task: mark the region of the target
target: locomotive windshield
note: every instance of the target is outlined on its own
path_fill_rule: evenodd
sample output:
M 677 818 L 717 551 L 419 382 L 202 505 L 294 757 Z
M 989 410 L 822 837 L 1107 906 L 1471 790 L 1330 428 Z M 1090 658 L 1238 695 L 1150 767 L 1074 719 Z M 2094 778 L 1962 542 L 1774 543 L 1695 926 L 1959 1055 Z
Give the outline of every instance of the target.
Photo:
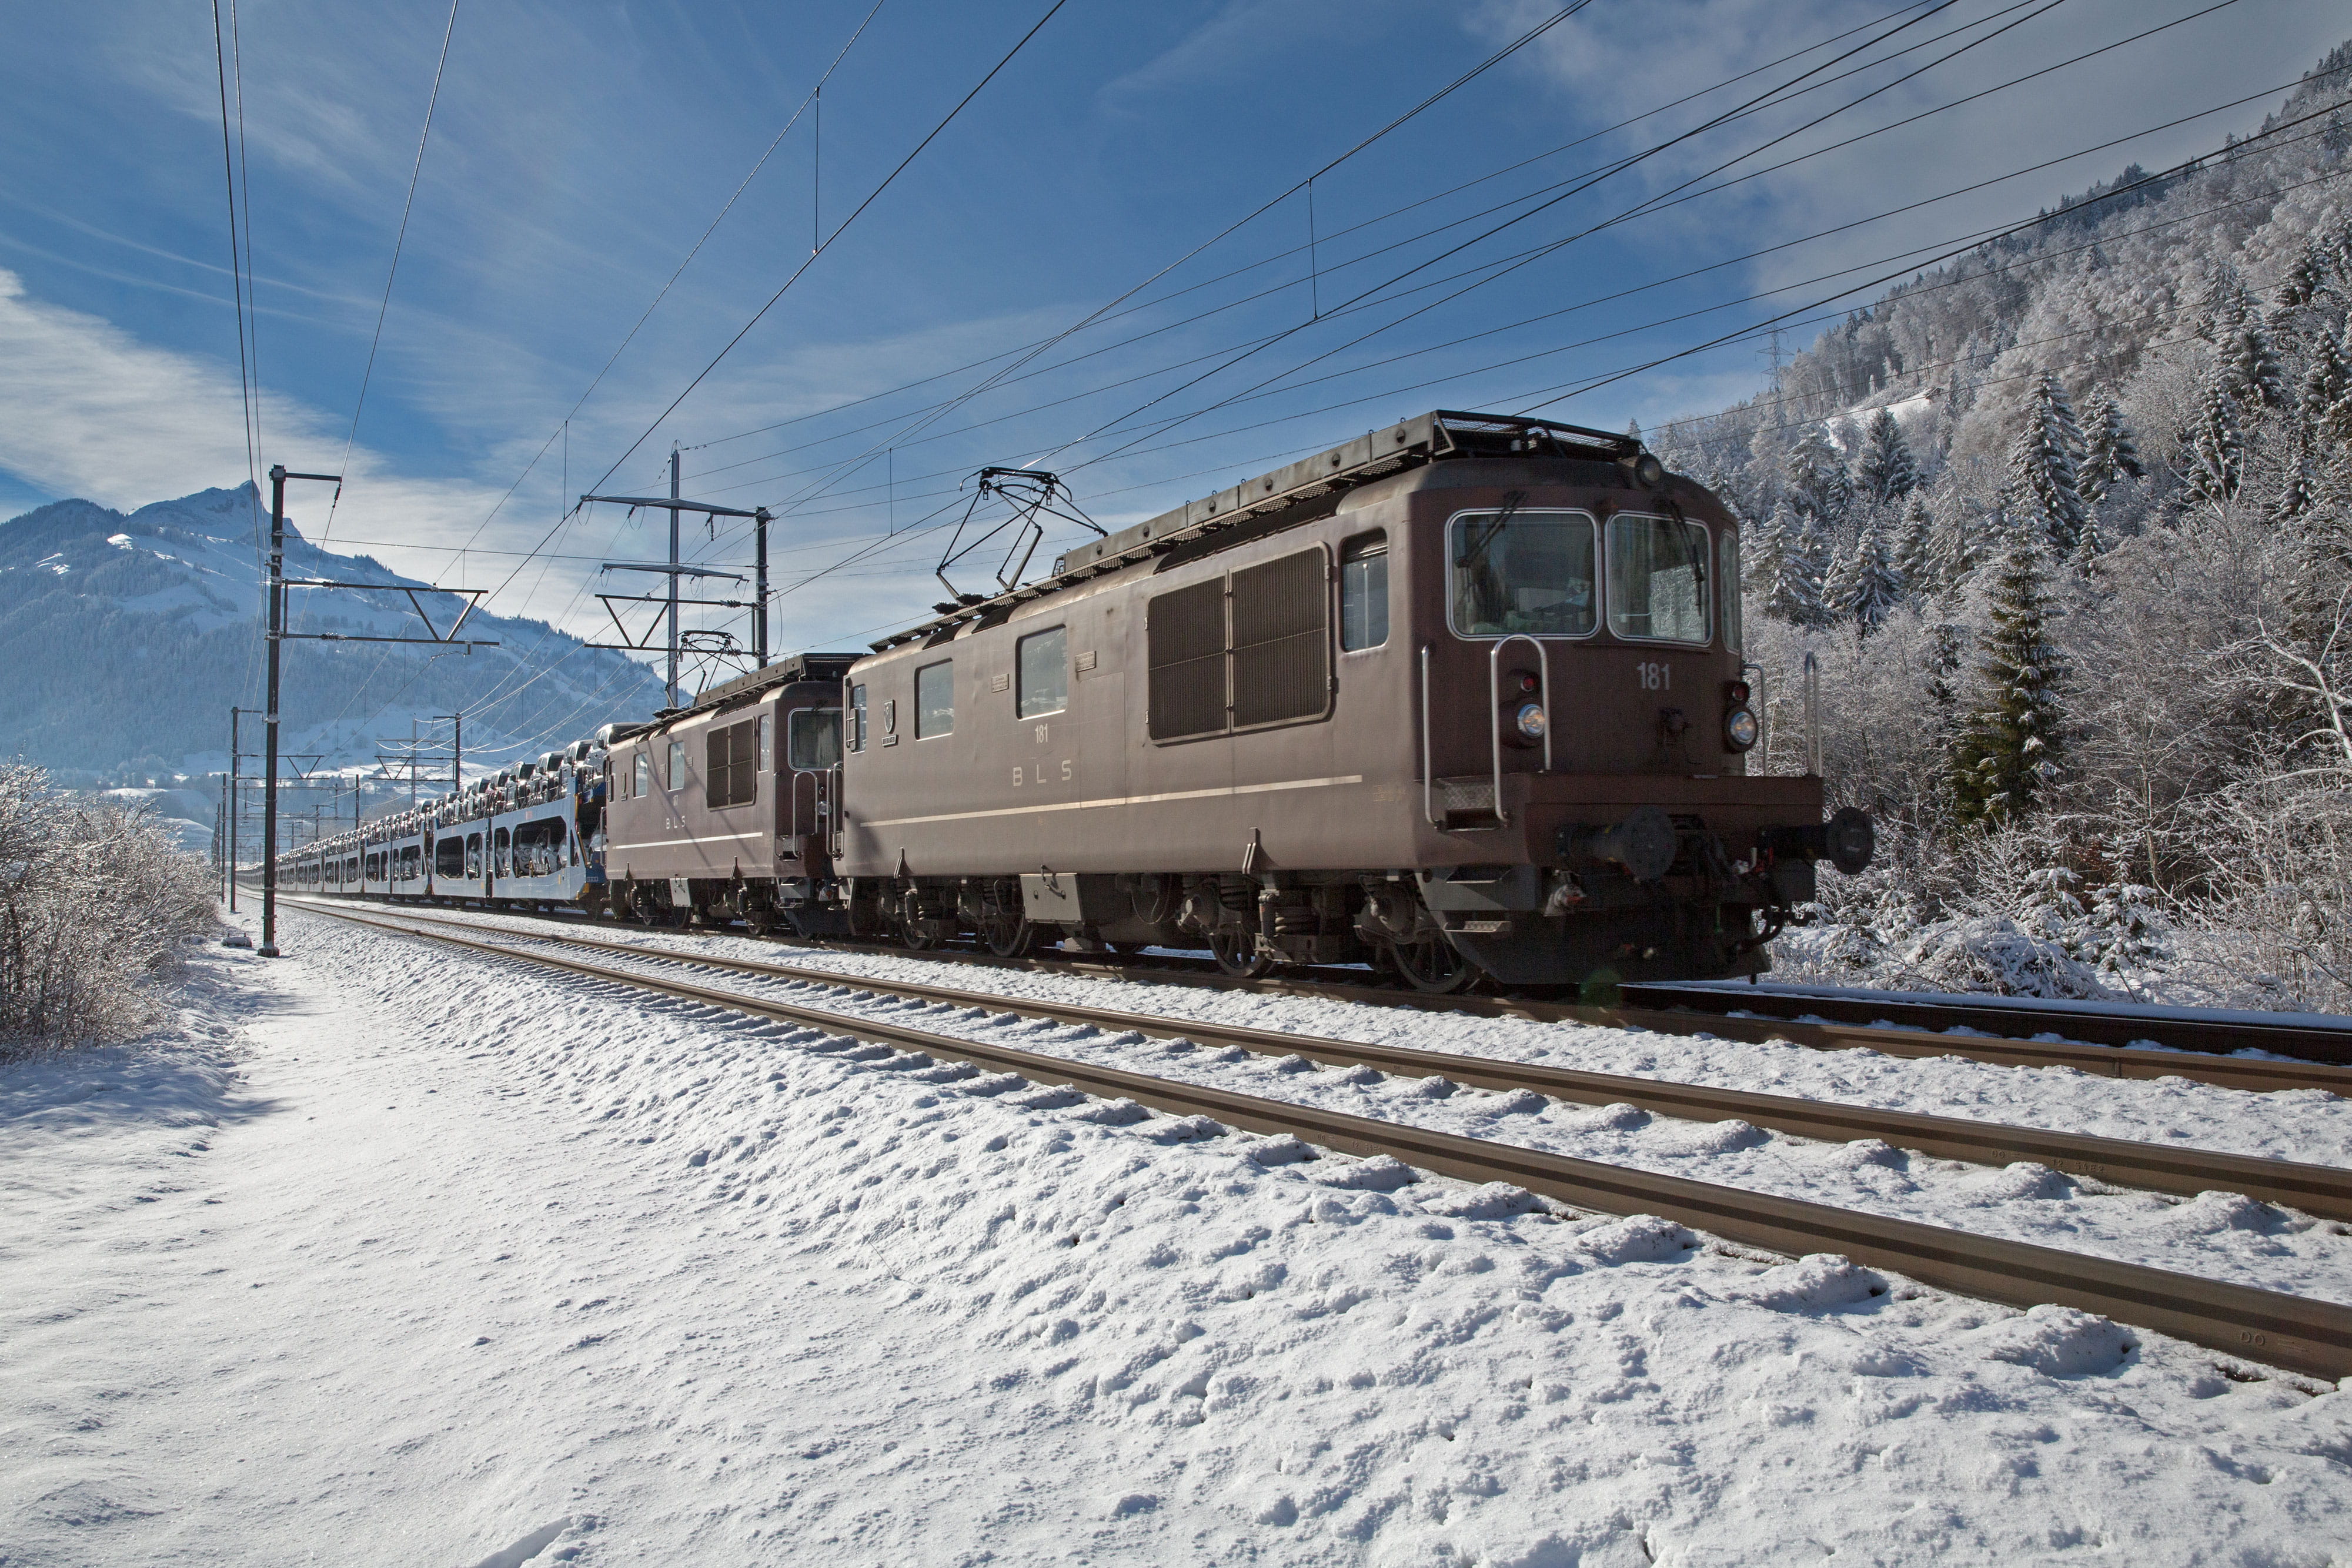
M 1610 625 L 1612 634 L 1628 639 L 1705 643 L 1709 637 L 1707 591 L 1708 535 L 1703 526 L 1664 517 L 1621 515 L 1610 518 L 1608 532 Z
M 1516 633 L 1582 637 L 1595 630 L 1595 532 L 1592 518 L 1581 514 L 1507 511 L 1469 514 L 1454 518 L 1449 528 L 1452 619 L 1456 632 L 1467 636 L 1496 636 Z

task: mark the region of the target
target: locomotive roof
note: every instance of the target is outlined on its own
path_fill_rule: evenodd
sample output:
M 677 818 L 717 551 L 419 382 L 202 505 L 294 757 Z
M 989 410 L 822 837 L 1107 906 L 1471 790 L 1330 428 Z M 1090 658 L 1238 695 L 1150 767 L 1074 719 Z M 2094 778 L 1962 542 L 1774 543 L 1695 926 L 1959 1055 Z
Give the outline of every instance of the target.
M 877 652 L 927 640 L 967 622 L 1000 616 L 1014 606 L 1172 549 L 1175 545 L 1308 503 L 1359 485 L 1430 463 L 1473 457 L 1548 456 L 1630 463 L 1644 450 L 1639 437 L 1522 416 L 1439 410 L 1401 422 L 1080 546 L 1056 559 L 1048 576 L 992 597 L 966 596 L 966 603 L 869 644 Z
M 720 708 L 778 686 L 805 682 L 838 683 L 860 655 L 850 653 L 803 653 L 778 661 L 703 691 L 691 704 L 656 712 L 655 721 L 660 722 Z M 649 728 L 651 725 L 616 727 L 615 739 Z

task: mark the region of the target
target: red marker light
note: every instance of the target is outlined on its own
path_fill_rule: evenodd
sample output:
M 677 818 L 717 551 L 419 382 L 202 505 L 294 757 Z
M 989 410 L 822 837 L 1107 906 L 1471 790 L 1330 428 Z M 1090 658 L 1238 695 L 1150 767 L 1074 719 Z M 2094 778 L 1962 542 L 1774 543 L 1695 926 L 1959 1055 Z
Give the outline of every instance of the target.
M 1750 701 L 1750 689 L 1747 682 L 1741 681 L 1733 681 L 1727 684 L 1727 696 L 1729 703 L 1735 706 L 1744 706 Z

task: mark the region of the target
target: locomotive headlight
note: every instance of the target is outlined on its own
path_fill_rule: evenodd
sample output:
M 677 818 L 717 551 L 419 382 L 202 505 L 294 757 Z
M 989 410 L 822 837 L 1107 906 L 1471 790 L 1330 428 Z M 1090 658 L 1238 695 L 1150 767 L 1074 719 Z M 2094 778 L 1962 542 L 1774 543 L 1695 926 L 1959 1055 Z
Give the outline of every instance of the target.
M 1724 723 L 1724 733 L 1727 743 L 1734 751 L 1746 752 L 1757 743 L 1759 731 L 1759 722 L 1752 710 L 1745 706 L 1732 708 L 1727 715 Z
M 1516 723 L 1518 732 L 1528 740 L 1539 740 L 1545 736 L 1548 722 L 1546 712 L 1540 704 L 1531 701 L 1521 704 L 1517 711 Z

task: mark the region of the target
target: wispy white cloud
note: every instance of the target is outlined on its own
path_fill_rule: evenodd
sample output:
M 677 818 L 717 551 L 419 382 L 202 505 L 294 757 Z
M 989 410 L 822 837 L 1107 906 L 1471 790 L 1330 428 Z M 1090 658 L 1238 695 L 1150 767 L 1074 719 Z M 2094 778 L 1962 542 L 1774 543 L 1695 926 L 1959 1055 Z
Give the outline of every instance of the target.
M 123 510 L 204 487 L 241 483 L 248 471 L 234 370 L 146 343 L 100 319 L 34 298 L 16 274 L 0 269 L 0 466 L 49 493 L 81 497 Z M 353 478 L 366 480 L 344 515 L 369 530 L 395 526 L 426 539 L 478 517 L 488 499 L 476 484 L 393 477 L 374 453 L 353 452 Z M 293 465 L 324 469 L 341 455 L 341 432 L 316 412 L 273 395 L 265 399 L 262 417 L 278 450 L 293 454 Z
M 1390 20 L 1408 9 L 1394 0 L 1228 0 L 1213 16 L 1160 55 L 1102 86 L 1097 99 L 1109 105 L 1135 97 L 1198 88 L 1255 74 L 1313 68 L 1315 47 L 1383 29 Z

